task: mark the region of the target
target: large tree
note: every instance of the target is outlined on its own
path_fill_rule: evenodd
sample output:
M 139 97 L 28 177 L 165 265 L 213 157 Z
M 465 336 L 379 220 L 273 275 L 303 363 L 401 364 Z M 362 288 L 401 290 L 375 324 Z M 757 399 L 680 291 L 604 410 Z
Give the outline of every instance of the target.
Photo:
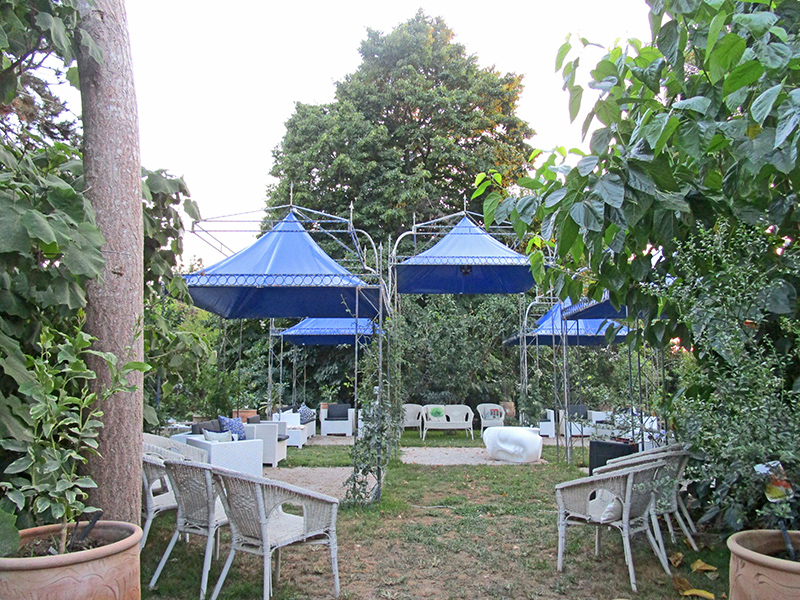
M 143 354 L 142 336 L 143 316 L 143 240 L 141 176 L 137 113 L 126 16 L 123 0 L 96 0 L 82 12 L 82 25 L 103 50 L 103 60 L 97 60 L 84 45 L 78 57 L 83 113 L 84 141 L 83 153 L 87 195 L 95 208 L 98 225 L 106 240 L 103 250 L 105 264 L 101 279 L 90 283 L 87 290 L 86 330 L 97 338 L 96 347 L 102 351 L 114 353 L 124 361 L 141 361 Z M 107 518 L 137 523 L 140 516 L 141 432 L 143 399 L 141 373 L 130 382 L 137 385 L 137 391 L 118 394 L 103 406 L 104 426 L 100 438 L 100 457 L 91 458 L 90 471 L 98 486 L 91 500 L 104 509 Z M 98 361 L 93 367 L 98 374 L 96 386 L 108 386 L 110 375 L 105 365 Z
M 326 105 L 299 104 L 287 124 L 287 131 L 281 145 L 274 151 L 275 165 L 271 173 L 280 180 L 269 194 L 269 205 L 287 203 L 293 186 L 294 203 L 345 216 L 353 202 L 356 223 L 378 239 L 395 236 L 410 228 L 415 213 L 418 221 L 463 209 L 476 173 L 494 166 L 507 176 L 520 176 L 531 149 L 524 141 L 534 132 L 515 113 L 522 88 L 521 76 L 479 67 L 476 56 L 466 54 L 464 47 L 453 42 L 453 33 L 440 18 L 431 18 L 421 12 L 387 35 L 371 29 L 360 49 L 363 61 L 359 69 L 337 85 L 336 100 Z

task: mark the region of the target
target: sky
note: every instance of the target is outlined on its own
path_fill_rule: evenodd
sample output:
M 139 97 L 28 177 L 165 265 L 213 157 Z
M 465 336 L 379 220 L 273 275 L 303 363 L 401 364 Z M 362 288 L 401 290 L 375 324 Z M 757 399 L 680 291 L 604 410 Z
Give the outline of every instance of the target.
M 580 140 L 581 117 L 570 127 L 567 108 L 568 98 L 555 71 L 555 54 L 569 33 L 576 33 L 605 47 L 630 37 L 650 41 L 645 0 L 561 0 L 556 2 L 539 0 L 494 4 L 446 0 L 305 2 L 242 0 L 226 5 L 206 0 L 130 0 L 126 4 L 139 116 L 142 163 L 148 170 L 164 169 L 184 179 L 204 219 L 262 210 L 271 179 L 272 151 L 281 141 L 296 102 L 319 104 L 334 101 L 335 83 L 356 70 L 362 61 L 358 49 L 369 28 L 387 33 L 416 14 L 420 7 L 428 16 L 443 18 L 467 53 L 476 55 L 480 66 L 524 75 L 524 89 L 517 113 L 538 133 L 529 141 L 534 147 L 548 149 L 558 145 L 586 147 Z M 254 233 L 242 231 L 217 235 L 229 249 L 221 252 L 190 232 L 186 234 L 184 260 L 198 255 L 208 266 L 254 242 Z M 581 61 L 585 66 L 596 64 L 602 52 L 593 57 Z M 256 229 L 254 223 L 236 229 Z M 585 93 L 584 105 L 594 101 Z M 260 220 L 258 213 L 243 218 Z

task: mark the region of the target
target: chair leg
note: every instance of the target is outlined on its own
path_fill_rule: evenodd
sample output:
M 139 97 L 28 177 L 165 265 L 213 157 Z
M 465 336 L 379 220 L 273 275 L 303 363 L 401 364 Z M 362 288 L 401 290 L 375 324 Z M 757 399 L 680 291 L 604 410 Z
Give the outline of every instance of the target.
M 631 548 L 629 531 L 626 529 L 622 531 L 623 542 L 625 557 L 628 567 L 630 580 L 632 591 L 638 592 L 636 581 Z
M 663 558 L 665 562 L 667 555 L 664 541 L 659 523 L 658 518 L 654 511 L 652 511 L 650 516 L 652 527 L 652 534 L 655 538 L 658 543 L 659 548 L 660 552 L 659 559 Z
M 221 573 L 216 584 L 211 597 L 211 600 L 216 600 L 221 590 L 221 588 L 226 578 L 231 565 L 235 554 L 235 550 L 232 543 L 230 551 Z
M 558 550 L 557 569 L 559 572 L 563 571 L 563 558 L 565 546 L 566 524 L 564 520 L 564 516 L 560 514 L 559 516 L 558 531 Z
M 693 533 L 697 533 L 698 531 L 695 524 L 692 519 L 684 502 L 680 494 L 678 494 L 678 505 L 682 513 L 685 518 L 688 525 Z
M 653 533 L 648 527 L 645 531 L 649 542 L 653 550 L 667 575 L 671 575 L 666 555 L 662 546 L 660 546 Z
M 170 541 L 166 550 L 149 584 L 149 589 L 153 589 L 175 545 L 180 534 L 177 529 Z
M 273 574 L 273 586 L 276 588 L 280 578 L 281 556 L 281 549 L 279 546 L 275 551 L 275 566 Z
M 271 574 L 271 552 L 265 551 L 262 556 L 263 568 L 262 566 L 263 576 L 263 600 L 269 600 L 272 593 Z
M 338 567 L 338 552 L 337 539 L 335 533 L 331 533 L 329 537 L 328 543 L 331 555 L 331 563 L 334 579 L 334 594 L 337 599 L 340 593 L 340 585 Z
M 673 544 L 677 544 L 674 528 L 670 517 L 669 513 L 664 513 L 664 519 L 667 524 L 671 540 Z
M 699 550 L 686 524 L 680 514 L 680 511 L 676 511 L 674 514 L 680 528 L 686 537 L 694 551 L 698 552 Z
M 143 528 L 143 533 L 142 538 L 140 544 L 140 550 L 143 549 L 146 543 L 149 532 L 153 519 L 152 517 L 148 517 L 145 521 Z
M 595 527 L 595 556 L 599 558 L 600 550 L 600 543 L 601 527 L 599 527 L 601 526 Z
M 214 546 L 214 537 L 216 532 L 208 532 L 202 575 L 201 579 L 200 600 L 204 599 L 206 594 L 208 579 L 212 558 Z

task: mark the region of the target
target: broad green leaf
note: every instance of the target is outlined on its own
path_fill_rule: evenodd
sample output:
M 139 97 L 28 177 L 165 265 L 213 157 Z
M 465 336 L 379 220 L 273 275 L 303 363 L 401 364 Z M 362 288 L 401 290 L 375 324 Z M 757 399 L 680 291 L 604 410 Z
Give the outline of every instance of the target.
M 507 220 L 509 216 L 514 209 L 516 202 L 516 198 L 512 197 L 507 197 L 500 202 L 495 210 L 494 219 L 497 224 L 500 224 Z
M 545 207 L 550 208 L 554 206 L 560 202 L 566 195 L 567 189 L 562 187 L 558 189 L 550 194 L 545 198 Z
M 764 11 L 760 11 L 749 13 L 738 13 L 733 15 L 732 21 L 748 30 L 755 38 L 759 38 L 771 28 L 778 20 L 778 16 L 773 13 Z
M 672 106 L 677 109 L 684 109 L 693 110 L 701 114 L 706 115 L 710 107 L 712 102 L 711 98 L 703 96 L 696 96 L 688 99 L 675 102 Z
M 539 189 L 543 186 L 538 180 L 528 177 L 524 176 L 517 179 L 517 184 L 521 187 L 533 190 Z
M 709 27 L 709 30 L 707 38 L 706 51 L 706 57 L 711 54 L 728 17 L 728 13 L 724 12 L 718 12 L 714 17 Z
M 758 60 L 752 60 L 736 66 L 725 79 L 723 83 L 723 97 L 744 87 L 755 83 L 764 73 L 764 67 Z
M 590 142 L 590 149 L 593 154 L 600 155 L 604 154 L 607 150 L 613 135 L 612 129 L 608 127 L 603 127 L 595 130 L 592 135 Z
M 0 100 L 5 104 L 9 104 L 13 101 L 17 94 L 18 84 L 18 79 L 14 71 L 3 70 L 0 74 Z
M 569 106 L 570 122 L 573 122 L 579 113 L 583 91 L 582 87 L 578 86 L 571 86 L 569 89 Z
M 537 284 L 541 284 L 544 280 L 545 276 L 544 255 L 543 251 L 539 250 L 530 254 L 529 259 L 531 266 L 532 275 Z
M 571 45 L 568 40 L 559 48 L 556 56 L 555 71 L 561 70 L 563 63 L 564 59 L 571 49 Z
M 777 148 L 790 136 L 800 122 L 800 107 L 791 105 L 788 101 L 783 103 L 779 109 L 779 117 L 777 127 L 774 147 Z
M 8 38 L 5 31 L 4 27 L 0 23 L 0 50 L 7 48 L 9 44 Z
M 36 210 L 28 210 L 22 216 L 20 221 L 22 225 L 27 231 L 29 236 L 46 244 L 55 243 L 57 240 L 54 231 L 45 215 Z
M 80 43 L 87 49 L 90 56 L 98 65 L 102 64 L 104 60 L 102 49 L 97 45 L 87 30 L 83 29 L 80 29 Z
M 783 86 L 782 84 L 778 84 L 761 93 L 755 100 L 752 105 L 750 110 L 753 120 L 759 125 L 763 125 L 764 121 L 771 111 L 776 100 Z
M 484 220 L 485 223 L 490 224 L 494 223 L 494 215 L 502 196 L 497 192 L 493 190 L 485 199 L 483 204 Z
M 795 314 L 797 303 L 797 291 L 790 283 L 783 279 L 776 279 L 770 283 L 769 287 L 763 292 L 765 303 L 765 308 L 770 312 L 777 314 Z
M 657 46 L 666 59 L 671 64 L 675 64 L 678 56 L 678 47 L 679 35 L 677 29 L 677 21 L 671 20 L 661 26 L 657 39 Z
M 70 43 L 64 23 L 61 19 L 45 12 L 36 12 L 35 23 L 40 29 L 49 31 L 53 45 L 58 54 L 68 63 L 72 61 L 72 51 Z
M 759 52 L 759 57 L 767 69 L 776 70 L 784 69 L 789 63 L 793 56 L 791 48 L 785 44 L 777 42 L 773 42 L 764 46 L 761 52 Z
M 740 36 L 733 33 L 729 33 L 724 36 L 718 41 L 713 50 L 707 57 L 707 66 L 709 70 L 709 78 L 712 83 L 716 83 L 738 63 L 742 56 L 746 48 L 746 41 Z
M 701 0 L 673 0 L 672 5 L 672 9 L 675 13 L 680 14 L 686 14 L 693 13 L 701 4 Z
M 577 171 L 581 176 L 585 176 L 589 174 L 594 170 L 598 163 L 598 157 L 590 155 L 585 157 L 580 160 L 576 166 Z
M 20 543 L 20 536 L 16 525 L 17 517 L 13 514 L 4 510 L 0 509 L 0 557 L 9 557 L 14 555 L 18 552 Z M 22 510 L 24 506 L 24 496 L 17 490 L 11 490 L 6 492 L 6 497 L 16 505 L 18 510 Z
M 655 156 L 659 155 L 670 138 L 680 124 L 680 120 L 676 117 L 670 117 L 655 146 L 654 151 Z
M 590 198 L 581 202 L 575 203 L 570 209 L 569 213 L 575 223 L 584 229 L 598 232 L 602 230 L 603 216 L 603 204 Z M 569 249 L 573 245 L 574 239 L 570 240 L 565 239 L 565 244 Z M 558 243 L 561 244 L 561 238 Z
M 540 204 L 539 199 L 533 195 L 526 195 L 521 198 L 517 204 L 516 209 L 520 220 L 527 225 L 530 225 L 535 217 L 536 213 Z
M 608 173 L 598 179 L 593 188 L 593 192 L 599 196 L 605 204 L 618 208 L 621 206 L 624 198 L 624 186 L 621 177 L 614 173 Z
M 66 70 L 66 78 L 69 83 L 73 87 L 80 92 L 80 87 L 79 72 L 77 67 L 71 67 Z
M 666 65 L 664 58 L 658 58 L 653 61 L 645 68 L 631 67 L 631 71 L 635 77 L 644 83 L 653 93 L 657 94 L 660 92 L 661 80 L 661 75 Z
M 14 461 L 5 469 L 4 473 L 9 474 L 13 474 L 25 472 L 29 468 L 33 465 L 33 460 L 28 456 L 24 456 Z

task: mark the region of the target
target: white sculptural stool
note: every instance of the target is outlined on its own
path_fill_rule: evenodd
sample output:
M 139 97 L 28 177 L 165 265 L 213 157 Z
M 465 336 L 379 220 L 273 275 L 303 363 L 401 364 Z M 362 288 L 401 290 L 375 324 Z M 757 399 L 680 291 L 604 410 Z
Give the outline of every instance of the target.
M 541 459 L 542 445 L 542 439 L 534 428 L 518 427 L 489 427 L 484 431 L 482 436 L 488 453 L 491 458 L 497 460 L 520 463 L 535 462 Z

